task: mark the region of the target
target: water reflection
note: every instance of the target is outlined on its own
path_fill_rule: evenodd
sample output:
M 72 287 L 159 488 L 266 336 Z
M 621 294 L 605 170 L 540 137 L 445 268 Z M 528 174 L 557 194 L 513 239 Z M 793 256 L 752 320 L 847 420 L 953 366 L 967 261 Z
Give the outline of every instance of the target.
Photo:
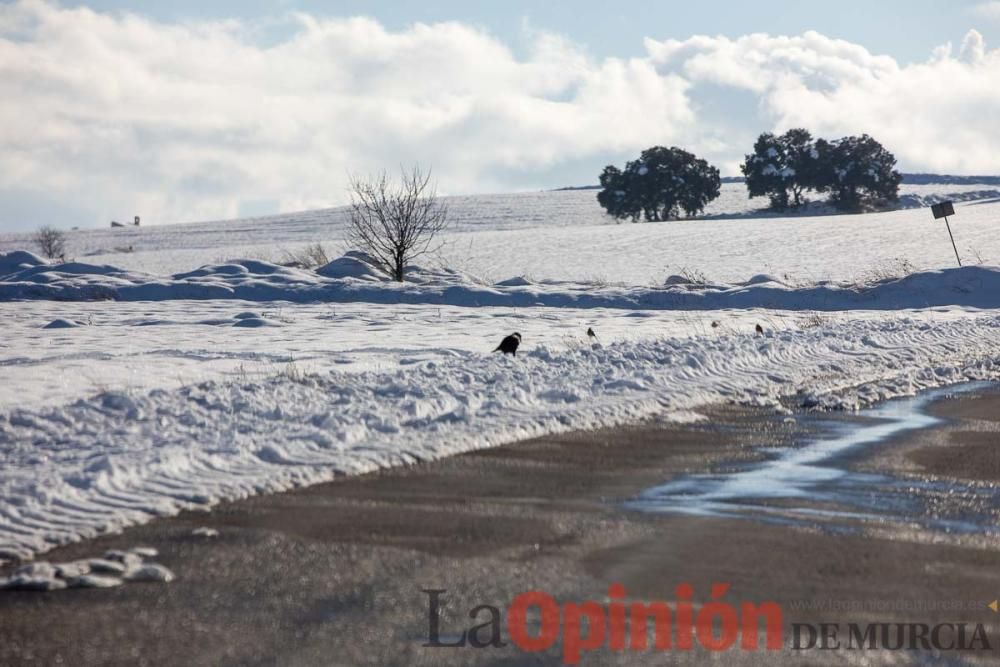
M 987 383 L 969 383 L 926 392 L 910 398 L 893 400 L 859 413 L 863 420 L 832 425 L 832 435 L 779 451 L 765 461 L 742 466 L 731 472 L 685 475 L 647 490 L 625 504 L 628 508 L 641 511 L 678 513 L 709 516 L 745 516 L 768 521 L 821 525 L 831 529 L 846 529 L 861 522 L 889 522 L 913 524 L 946 532 L 998 532 L 990 513 L 1000 507 L 1000 490 L 989 486 L 895 478 L 891 476 L 853 472 L 846 467 L 846 456 L 861 447 L 882 442 L 903 432 L 935 425 L 941 421 L 923 411 L 930 402 L 943 397 L 982 390 Z M 940 512 L 940 498 L 947 498 L 949 506 L 965 508 L 962 512 Z

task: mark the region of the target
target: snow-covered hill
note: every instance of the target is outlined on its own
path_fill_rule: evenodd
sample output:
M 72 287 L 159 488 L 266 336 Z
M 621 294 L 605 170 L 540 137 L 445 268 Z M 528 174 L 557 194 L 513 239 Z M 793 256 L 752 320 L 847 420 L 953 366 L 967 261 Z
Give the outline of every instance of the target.
M 764 272 L 795 281 L 858 280 L 870 272 L 905 259 L 919 270 L 954 266 L 953 253 L 942 222 L 934 221 L 927 208 L 912 208 L 881 214 L 778 217 L 756 210 L 766 202 L 748 199 L 743 185 L 727 184 L 706 211 L 707 219 L 648 224 L 616 223 L 599 208 L 593 190 L 448 198 L 452 223 L 444 248 L 431 262 L 468 272 L 490 283 L 521 275 L 538 280 L 595 280 L 633 285 L 660 284 L 669 275 L 685 269 L 699 271 L 713 281 L 738 282 Z M 108 265 L 158 275 L 176 274 L 234 259 L 256 259 L 280 263 L 285 253 L 316 242 L 324 243 L 332 257 L 344 253 L 344 211 L 332 209 L 241 220 L 89 230 L 68 232 L 69 255 L 79 262 Z M 1000 191 L 979 185 L 903 185 L 900 196 L 907 207 L 930 203 L 944 197 L 955 199 L 975 195 L 977 200 L 959 204 L 952 222 L 960 249 L 972 263 L 980 258 L 1000 265 L 1000 236 L 994 232 L 1000 220 Z M 33 249 L 29 234 L 0 235 L 0 252 Z

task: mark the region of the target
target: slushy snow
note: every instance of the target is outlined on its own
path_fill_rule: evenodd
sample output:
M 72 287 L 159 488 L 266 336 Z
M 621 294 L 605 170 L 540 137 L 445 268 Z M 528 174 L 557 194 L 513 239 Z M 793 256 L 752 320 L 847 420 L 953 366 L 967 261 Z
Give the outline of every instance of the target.
M 169 583 L 175 579 L 174 573 L 161 564 L 143 561 L 157 555 L 155 550 L 141 547 L 126 551 L 109 551 L 101 558 L 93 558 L 61 563 L 51 563 L 47 561 L 30 562 L 15 568 L 9 577 L 0 577 L 0 590 L 45 592 L 77 588 L 113 588 L 128 582 L 148 582 Z

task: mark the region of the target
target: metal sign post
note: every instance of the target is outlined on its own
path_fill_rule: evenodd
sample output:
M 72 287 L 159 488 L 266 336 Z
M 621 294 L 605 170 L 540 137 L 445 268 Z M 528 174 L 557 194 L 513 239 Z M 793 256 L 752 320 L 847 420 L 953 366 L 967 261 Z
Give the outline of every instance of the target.
M 935 219 L 944 218 L 959 267 L 963 266 L 957 249 L 948 218 L 948 216 L 955 214 L 953 202 L 947 201 L 932 206 L 932 212 Z

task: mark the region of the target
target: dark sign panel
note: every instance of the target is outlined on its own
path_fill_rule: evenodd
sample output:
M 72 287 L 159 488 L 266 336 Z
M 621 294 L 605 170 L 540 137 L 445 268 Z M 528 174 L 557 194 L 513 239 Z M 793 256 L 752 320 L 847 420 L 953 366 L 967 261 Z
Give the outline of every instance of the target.
M 955 213 L 952 201 L 947 201 L 931 206 L 934 219 L 939 219 L 943 217 L 955 215 Z

